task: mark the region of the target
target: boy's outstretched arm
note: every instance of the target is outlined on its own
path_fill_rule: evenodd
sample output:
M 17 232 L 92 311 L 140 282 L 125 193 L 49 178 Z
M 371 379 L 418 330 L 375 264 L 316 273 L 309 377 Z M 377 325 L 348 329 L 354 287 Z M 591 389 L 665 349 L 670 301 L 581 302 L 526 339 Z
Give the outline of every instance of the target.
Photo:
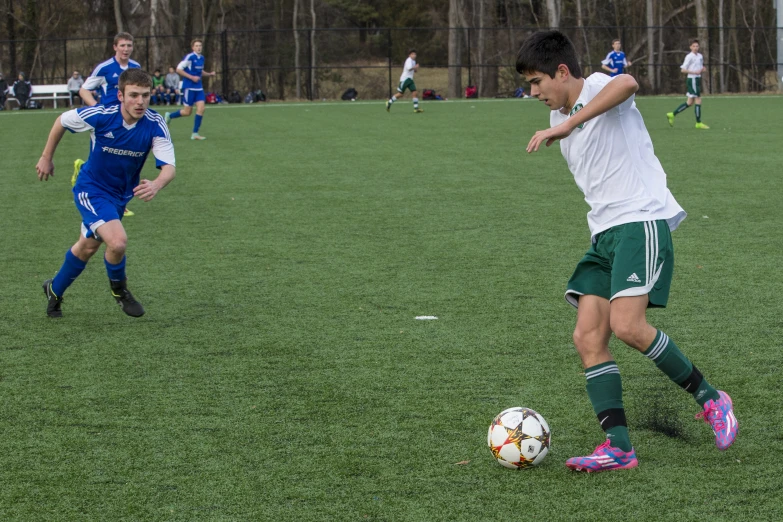
M 621 104 L 633 95 L 638 89 L 638 84 L 632 76 L 623 74 L 615 77 L 587 104 L 579 111 L 574 114 L 564 122 L 556 126 L 546 130 L 536 132 L 530 141 L 526 149 L 528 153 L 538 151 L 541 143 L 546 142 L 546 146 L 551 146 L 556 140 L 568 137 L 573 129 Z
M 66 131 L 61 122 L 61 117 L 58 116 L 51 130 L 41 157 L 37 163 L 36 168 L 39 180 L 43 181 L 47 181 L 50 176 L 54 176 L 54 169 L 53 158 L 56 148 Z

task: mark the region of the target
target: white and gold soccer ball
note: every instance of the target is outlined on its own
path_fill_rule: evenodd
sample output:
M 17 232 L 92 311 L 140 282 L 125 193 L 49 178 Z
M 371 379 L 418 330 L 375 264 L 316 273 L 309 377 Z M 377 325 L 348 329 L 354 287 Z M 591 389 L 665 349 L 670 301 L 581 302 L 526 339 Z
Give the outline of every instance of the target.
M 504 410 L 496 416 L 489 427 L 488 436 L 488 445 L 494 457 L 501 466 L 514 469 L 522 469 L 538 465 L 545 457 L 549 450 L 551 442 L 551 433 L 547 422 L 541 415 L 532 409 L 521 407 L 515 407 Z

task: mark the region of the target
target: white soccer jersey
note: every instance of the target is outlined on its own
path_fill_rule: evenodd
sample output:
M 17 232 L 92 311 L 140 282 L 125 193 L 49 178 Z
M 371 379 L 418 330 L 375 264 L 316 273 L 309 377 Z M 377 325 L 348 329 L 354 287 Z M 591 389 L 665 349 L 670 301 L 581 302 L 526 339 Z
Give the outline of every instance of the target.
M 690 52 L 685 58 L 683 63 L 681 66 L 681 70 L 697 71 L 701 71 L 704 66 L 704 61 L 702 53 L 696 53 Z M 697 74 L 688 73 L 687 78 L 701 78 L 701 73 Z
M 414 67 L 416 66 L 416 62 L 412 58 L 408 57 L 405 62 L 404 66 L 403 71 L 400 78 L 400 83 L 402 83 L 407 79 L 414 79 Z
M 576 182 L 590 208 L 587 217 L 592 238 L 602 231 L 621 224 L 662 219 L 666 220 L 673 231 L 686 216 L 666 185 L 666 175 L 654 152 L 652 142 L 632 95 L 627 101 L 574 129 L 570 136 L 560 142 L 561 151 Z M 613 78 L 601 73 L 595 73 L 585 79 L 583 88 L 571 112 L 572 115 L 589 103 Z M 550 115 L 550 123 L 553 127 L 567 120 L 571 116 L 554 109 Z

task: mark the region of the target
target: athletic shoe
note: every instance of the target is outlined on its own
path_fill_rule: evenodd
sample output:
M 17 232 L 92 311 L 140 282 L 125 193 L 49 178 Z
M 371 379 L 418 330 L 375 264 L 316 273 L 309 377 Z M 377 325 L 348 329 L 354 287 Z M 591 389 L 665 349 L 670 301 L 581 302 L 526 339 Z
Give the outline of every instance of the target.
M 134 212 L 126 208 L 125 208 L 123 217 L 127 217 L 134 216 L 135 214 Z
M 710 400 L 703 407 L 704 411 L 696 415 L 696 419 L 702 419 L 711 425 L 716 439 L 716 445 L 719 450 L 726 450 L 734 441 L 738 432 L 738 423 L 733 411 L 733 404 L 729 395 L 722 391 L 719 391 L 719 397 L 718 401 Z
M 675 116 L 673 112 L 670 112 L 666 114 L 667 119 L 670 126 L 673 127 L 675 118 Z
M 42 286 L 48 301 L 47 306 L 47 316 L 54 318 L 58 318 L 62 317 L 61 305 L 64 299 L 55 295 L 51 290 L 51 286 L 53 279 L 47 279 Z
M 197 140 L 201 141 L 202 140 L 206 140 L 206 137 L 204 137 L 200 135 L 197 133 L 193 133 L 190 139 L 193 140 Z
M 145 312 L 142 306 L 133 296 L 126 286 L 127 280 L 119 282 L 110 282 L 112 295 L 125 313 L 130 316 L 135 317 L 143 316 Z
M 701 122 L 699 122 L 695 124 L 695 128 L 697 129 L 701 129 L 706 130 L 711 128 L 705 124 Z
M 415 108 L 414 111 L 414 113 L 422 113 L 424 112 L 423 109 L 417 108 Z
M 75 184 L 80 173 L 80 170 L 85 161 L 80 159 L 76 159 L 74 162 L 74 169 L 71 180 L 72 186 L 75 186 Z
M 387 99 L 386 104 L 386 111 L 389 112 L 390 112 L 391 104 Z
M 168 125 L 170 123 L 171 117 L 171 113 L 169 112 L 165 112 L 164 117 L 165 123 Z
M 633 449 L 629 452 L 625 452 L 620 449 L 611 446 L 611 441 L 607 439 L 604 443 L 598 446 L 595 450 L 592 455 L 581 457 L 575 457 L 567 460 L 566 466 L 574 471 L 597 472 L 620 469 L 628 469 L 638 467 L 638 461 Z

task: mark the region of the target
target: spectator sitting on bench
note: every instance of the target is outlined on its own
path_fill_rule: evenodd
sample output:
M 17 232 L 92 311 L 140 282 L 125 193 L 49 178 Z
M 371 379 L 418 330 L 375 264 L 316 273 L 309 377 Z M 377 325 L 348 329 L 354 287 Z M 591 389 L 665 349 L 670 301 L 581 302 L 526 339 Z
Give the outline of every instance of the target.
M 0 73 L 0 111 L 5 109 L 5 103 L 7 98 L 8 84 L 4 78 L 2 73 Z
M 27 103 L 32 93 L 32 86 L 30 82 L 26 80 L 24 73 L 19 72 L 17 81 L 13 85 L 14 96 L 18 101 L 20 109 L 27 109 Z
M 70 92 L 72 96 L 73 104 L 78 99 L 80 104 L 84 104 L 83 103 L 79 95 L 79 91 L 81 87 L 84 82 L 84 80 L 78 71 L 74 71 L 72 77 L 68 78 L 67 87 Z

